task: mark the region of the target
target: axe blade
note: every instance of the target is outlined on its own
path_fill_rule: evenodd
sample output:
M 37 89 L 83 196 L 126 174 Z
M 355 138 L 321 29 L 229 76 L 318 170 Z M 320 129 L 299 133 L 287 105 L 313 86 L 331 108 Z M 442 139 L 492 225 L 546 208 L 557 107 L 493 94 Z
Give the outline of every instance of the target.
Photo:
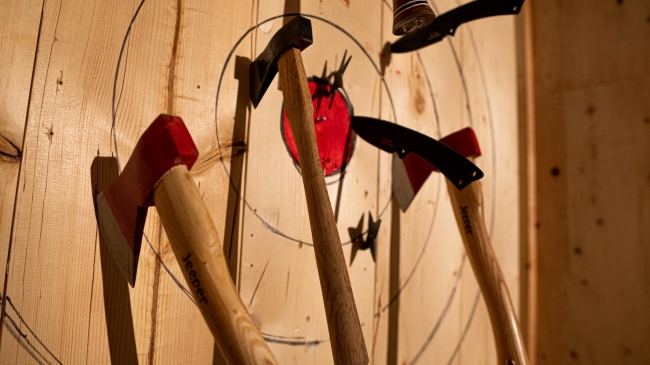
M 405 212 L 424 183 L 432 171 L 436 170 L 434 166 L 417 154 L 411 153 L 405 156 L 404 159 L 400 159 L 397 153 L 393 153 L 392 172 L 393 175 L 392 184 L 393 192 L 399 204 L 402 211 Z
M 160 115 L 144 132 L 137 143 L 130 158 L 123 171 L 112 184 L 97 196 L 97 204 L 98 222 L 101 233 L 117 264 L 129 283 L 133 288 L 135 281 L 142 238 L 148 207 L 153 205 L 153 190 L 164 174 L 174 166 L 182 164 L 191 169 L 198 156 L 198 151 L 186 127 L 181 118 L 168 115 Z
M 267 46 L 250 66 L 250 97 L 254 107 L 256 108 L 273 80 L 278 71 L 278 61 L 281 55 L 287 50 L 293 48 L 297 48 L 302 51 L 313 43 L 312 30 L 310 20 L 301 16 L 296 16 L 274 34 Z
M 134 287 L 139 257 L 140 250 L 135 250 L 122 233 L 120 226 L 103 192 L 98 194 L 96 200 L 97 204 L 98 220 L 99 228 L 104 240 L 112 255 L 117 265 L 131 287 Z M 146 220 L 146 210 L 142 221 Z M 143 227 L 138 230 L 142 232 Z M 138 249 L 140 245 L 138 242 Z

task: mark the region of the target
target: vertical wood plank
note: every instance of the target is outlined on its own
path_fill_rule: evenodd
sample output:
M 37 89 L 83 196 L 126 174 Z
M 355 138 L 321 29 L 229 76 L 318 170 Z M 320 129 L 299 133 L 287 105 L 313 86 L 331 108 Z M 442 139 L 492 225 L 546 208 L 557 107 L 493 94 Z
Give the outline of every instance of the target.
M 536 229 L 537 215 L 536 158 L 535 154 L 536 146 L 535 132 L 534 73 L 534 62 L 531 3 L 525 3 L 521 11 L 521 16 L 516 19 L 518 78 L 519 145 L 520 157 L 519 163 L 520 169 L 520 208 L 521 246 L 520 259 L 521 264 L 520 275 L 520 320 L 529 360 L 535 361 L 537 352 L 537 306 L 538 302 L 537 291 L 537 238 Z
M 0 21 L 1 36 L 0 47 L 0 177 L 0 239 L 0 285 L 4 288 L 5 273 L 16 194 L 16 188 L 22 154 L 22 148 L 31 81 L 37 44 L 42 5 L 42 1 L 14 1 L 1 3 L 2 13 L 6 15 Z
M 649 363 L 650 318 L 646 309 L 650 303 L 650 295 L 647 271 L 648 258 L 650 196 L 649 169 L 650 113 L 647 100 L 650 96 L 650 37 L 648 33 L 650 6 L 647 2 L 597 1 L 587 10 L 575 1 L 531 2 L 534 60 L 534 81 L 537 206 L 538 223 L 537 228 L 538 259 L 537 364 L 566 363 Z

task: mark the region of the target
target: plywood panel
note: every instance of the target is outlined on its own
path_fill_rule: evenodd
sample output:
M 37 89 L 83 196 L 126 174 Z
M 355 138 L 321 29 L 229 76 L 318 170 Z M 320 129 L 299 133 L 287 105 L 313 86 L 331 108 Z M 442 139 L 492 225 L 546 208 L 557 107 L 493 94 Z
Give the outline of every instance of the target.
M 488 20 L 461 27 L 455 37 L 413 54 L 394 55 L 383 76 L 379 60 L 384 43 L 391 39 L 392 10 L 387 2 L 325 0 L 321 1 L 209 2 L 182 0 L 158 2 L 134 1 L 118 4 L 95 1 L 61 1 L 44 4 L 20 182 L 8 283 L 8 313 L 20 313 L 23 320 L 14 326 L 27 336 L 18 340 L 4 335 L 0 350 L 1 363 L 222 363 L 205 324 L 185 291 L 179 269 L 154 209 L 149 214 L 135 289 L 127 288 L 97 231 L 91 197 L 117 173 L 117 161 L 97 156 L 117 156 L 122 168 L 139 136 L 159 112 L 182 115 L 202 154 L 192 173 L 215 222 L 243 300 L 281 363 L 329 364 L 332 360 L 300 175 L 288 154 L 280 131 L 282 96 L 276 79 L 257 109 L 248 103 L 248 66 L 287 19 L 283 13 L 301 12 L 313 22 L 314 44 L 302 53 L 309 76 L 335 71 L 345 51 L 353 57 L 343 80 L 355 114 L 390 120 L 438 138 L 470 124 L 476 129 L 485 155 L 477 163 L 487 173 L 484 182 L 490 228 L 515 302 L 518 277 L 517 186 L 514 22 L 510 17 Z M 363 214 L 367 231 L 368 213 L 382 220 L 375 263 L 368 251 L 359 251 L 349 271 L 366 342 L 372 364 L 415 363 L 494 363 L 495 355 L 489 321 L 459 237 L 441 175 L 432 175 L 406 214 L 399 213 L 391 199 L 391 157 L 357 138 L 353 155 L 344 173 L 326 178 L 347 262 L 352 250 L 348 228 L 356 226 Z M 460 5 L 450 0 L 432 3 L 439 13 Z

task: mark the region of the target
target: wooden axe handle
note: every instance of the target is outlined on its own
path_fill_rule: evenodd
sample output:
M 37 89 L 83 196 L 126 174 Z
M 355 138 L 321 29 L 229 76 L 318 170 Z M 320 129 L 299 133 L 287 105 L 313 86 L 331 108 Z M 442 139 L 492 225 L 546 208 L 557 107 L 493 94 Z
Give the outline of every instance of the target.
M 232 365 L 245 364 L 277 364 L 276 360 L 241 300 L 231 278 L 223 253 L 218 233 L 199 192 L 185 165 L 178 165 L 167 172 L 158 184 L 154 193 L 154 202 L 176 257 L 195 300 L 214 337 L 216 343 L 227 363 Z
M 500 266 L 494 252 L 485 226 L 483 200 L 480 181 L 476 181 L 463 189 L 459 190 L 447 180 L 446 181 L 456 220 L 462 237 L 466 252 L 468 256 L 485 301 L 490 318 L 497 352 L 497 363 L 507 365 L 527 365 L 528 361 L 524 346 L 521 331 Z
M 292 129 L 298 152 L 314 246 L 315 253 L 326 313 L 334 362 L 338 365 L 358 365 L 367 364 L 369 360 L 357 311 L 337 228 L 326 187 L 319 156 L 315 133 L 313 105 L 300 50 L 291 47 L 279 58 L 278 67 L 286 111 Z

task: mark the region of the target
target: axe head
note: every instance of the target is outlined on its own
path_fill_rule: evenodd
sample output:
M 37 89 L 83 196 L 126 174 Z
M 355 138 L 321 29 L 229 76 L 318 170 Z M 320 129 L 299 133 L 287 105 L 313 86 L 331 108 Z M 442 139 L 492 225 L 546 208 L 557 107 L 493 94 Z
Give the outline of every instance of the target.
M 281 55 L 287 50 L 291 48 L 297 48 L 303 50 L 313 43 L 311 24 L 310 20 L 301 16 L 296 16 L 290 21 L 276 32 L 264 50 L 250 66 L 250 97 L 254 107 L 257 107 L 262 98 L 278 71 L 277 63 Z
M 437 168 L 418 155 L 412 153 L 407 155 L 402 159 L 394 154 L 392 163 L 393 177 L 393 192 L 400 206 L 401 210 L 405 212 L 416 195 L 432 171 L 437 171 Z M 439 140 L 442 143 L 453 149 L 461 155 L 467 158 L 473 158 L 481 155 L 480 148 L 475 134 L 471 126 L 451 134 Z
M 160 115 L 143 133 L 122 173 L 107 189 L 97 195 L 97 207 L 99 228 L 110 251 L 130 285 L 134 287 L 142 237 L 148 208 L 153 205 L 153 193 L 156 186 L 166 172 L 176 165 L 185 164 L 190 170 L 198 156 L 198 151 L 186 127 L 181 118 L 168 115 Z

